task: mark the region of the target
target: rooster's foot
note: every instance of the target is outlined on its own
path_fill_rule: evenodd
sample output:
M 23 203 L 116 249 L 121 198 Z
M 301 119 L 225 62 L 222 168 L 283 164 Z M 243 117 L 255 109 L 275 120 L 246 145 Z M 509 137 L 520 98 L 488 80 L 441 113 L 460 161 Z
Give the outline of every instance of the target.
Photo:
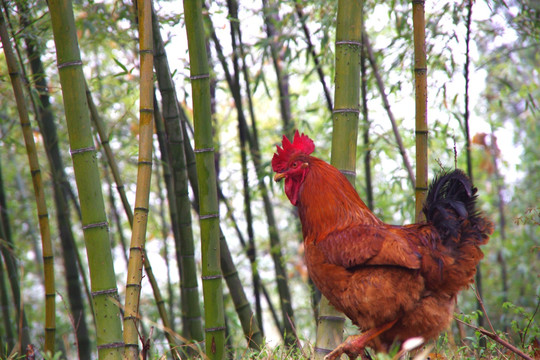
M 366 346 L 374 339 L 382 333 L 390 329 L 397 321 L 397 319 L 378 327 L 369 330 L 362 334 L 349 336 L 345 342 L 340 345 L 325 357 L 325 360 L 334 360 L 339 358 L 343 354 L 348 355 L 351 360 L 356 359 L 360 354 L 364 358 L 364 351 Z
M 356 359 L 359 355 L 364 353 L 365 348 L 369 339 L 368 339 L 363 335 L 353 335 L 348 337 L 347 340 L 340 345 L 326 356 L 324 360 L 334 360 L 339 358 L 342 354 L 346 354 L 350 359 Z

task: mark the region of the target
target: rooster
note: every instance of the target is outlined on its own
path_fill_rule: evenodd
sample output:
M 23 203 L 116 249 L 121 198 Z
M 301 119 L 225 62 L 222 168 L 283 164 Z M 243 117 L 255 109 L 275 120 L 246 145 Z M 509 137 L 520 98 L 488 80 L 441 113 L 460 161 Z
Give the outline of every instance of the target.
M 387 352 L 392 344 L 414 337 L 421 337 L 426 341 L 434 338 L 450 324 L 458 292 L 473 283 L 477 265 L 484 255 L 478 246 L 487 243 L 493 225 L 476 210 L 476 191 L 468 177 L 460 170 L 440 174 L 431 184 L 423 209 L 426 218 L 424 222 L 403 226 L 390 225 L 383 222 L 372 213 L 343 174 L 330 164 L 310 155 L 315 149 L 313 141 L 307 136 L 296 131 L 292 143 L 285 135 L 272 160 L 275 181 L 285 180 L 285 193 L 292 204 L 297 207 L 302 226 L 305 250 L 305 259 L 309 275 L 317 287 L 333 306 L 350 318 L 363 333 L 351 336 L 325 358 L 332 360 L 345 353 L 352 359 L 365 354 L 365 348 L 369 346 L 378 352 Z

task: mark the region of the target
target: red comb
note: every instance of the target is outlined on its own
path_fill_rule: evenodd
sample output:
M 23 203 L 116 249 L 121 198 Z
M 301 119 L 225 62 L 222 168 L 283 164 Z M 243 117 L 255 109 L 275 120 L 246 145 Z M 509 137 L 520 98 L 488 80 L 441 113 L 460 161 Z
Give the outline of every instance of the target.
M 274 172 L 280 172 L 284 171 L 287 167 L 288 160 L 293 154 L 300 153 L 307 155 L 311 154 L 314 151 L 315 147 L 314 143 L 307 135 L 301 134 L 296 129 L 292 143 L 290 141 L 285 135 L 283 136 L 282 147 L 277 146 L 277 153 L 275 153 L 272 159 L 272 167 Z

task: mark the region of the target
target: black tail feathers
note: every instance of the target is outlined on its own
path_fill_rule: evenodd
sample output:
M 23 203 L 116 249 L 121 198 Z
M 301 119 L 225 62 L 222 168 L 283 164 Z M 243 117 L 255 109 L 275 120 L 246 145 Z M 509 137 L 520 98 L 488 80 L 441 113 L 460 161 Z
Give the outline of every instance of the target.
M 477 189 L 473 187 L 472 183 L 466 174 L 462 171 L 458 169 L 450 172 L 445 172 L 437 176 L 430 186 L 426 200 L 423 209 L 427 221 L 432 223 L 437 229 L 445 245 L 452 240 L 459 242 L 461 237 L 460 234 L 463 230 L 464 222 L 467 222 L 467 228 L 477 228 L 477 226 L 485 223 L 485 220 L 481 217 L 476 209 Z M 482 243 L 483 234 L 479 234 L 478 243 Z M 482 233 L 482 229 L 478 229 Z

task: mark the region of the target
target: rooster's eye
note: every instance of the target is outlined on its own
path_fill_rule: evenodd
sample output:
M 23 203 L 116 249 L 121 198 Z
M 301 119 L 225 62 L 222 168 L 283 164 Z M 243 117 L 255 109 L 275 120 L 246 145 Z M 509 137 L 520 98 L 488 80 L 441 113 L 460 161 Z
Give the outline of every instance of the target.
M 298 162 L 296 161 L 293 163 L 292 163 L 291 167 L 293 168 L 297 168 L 298 166 Z

